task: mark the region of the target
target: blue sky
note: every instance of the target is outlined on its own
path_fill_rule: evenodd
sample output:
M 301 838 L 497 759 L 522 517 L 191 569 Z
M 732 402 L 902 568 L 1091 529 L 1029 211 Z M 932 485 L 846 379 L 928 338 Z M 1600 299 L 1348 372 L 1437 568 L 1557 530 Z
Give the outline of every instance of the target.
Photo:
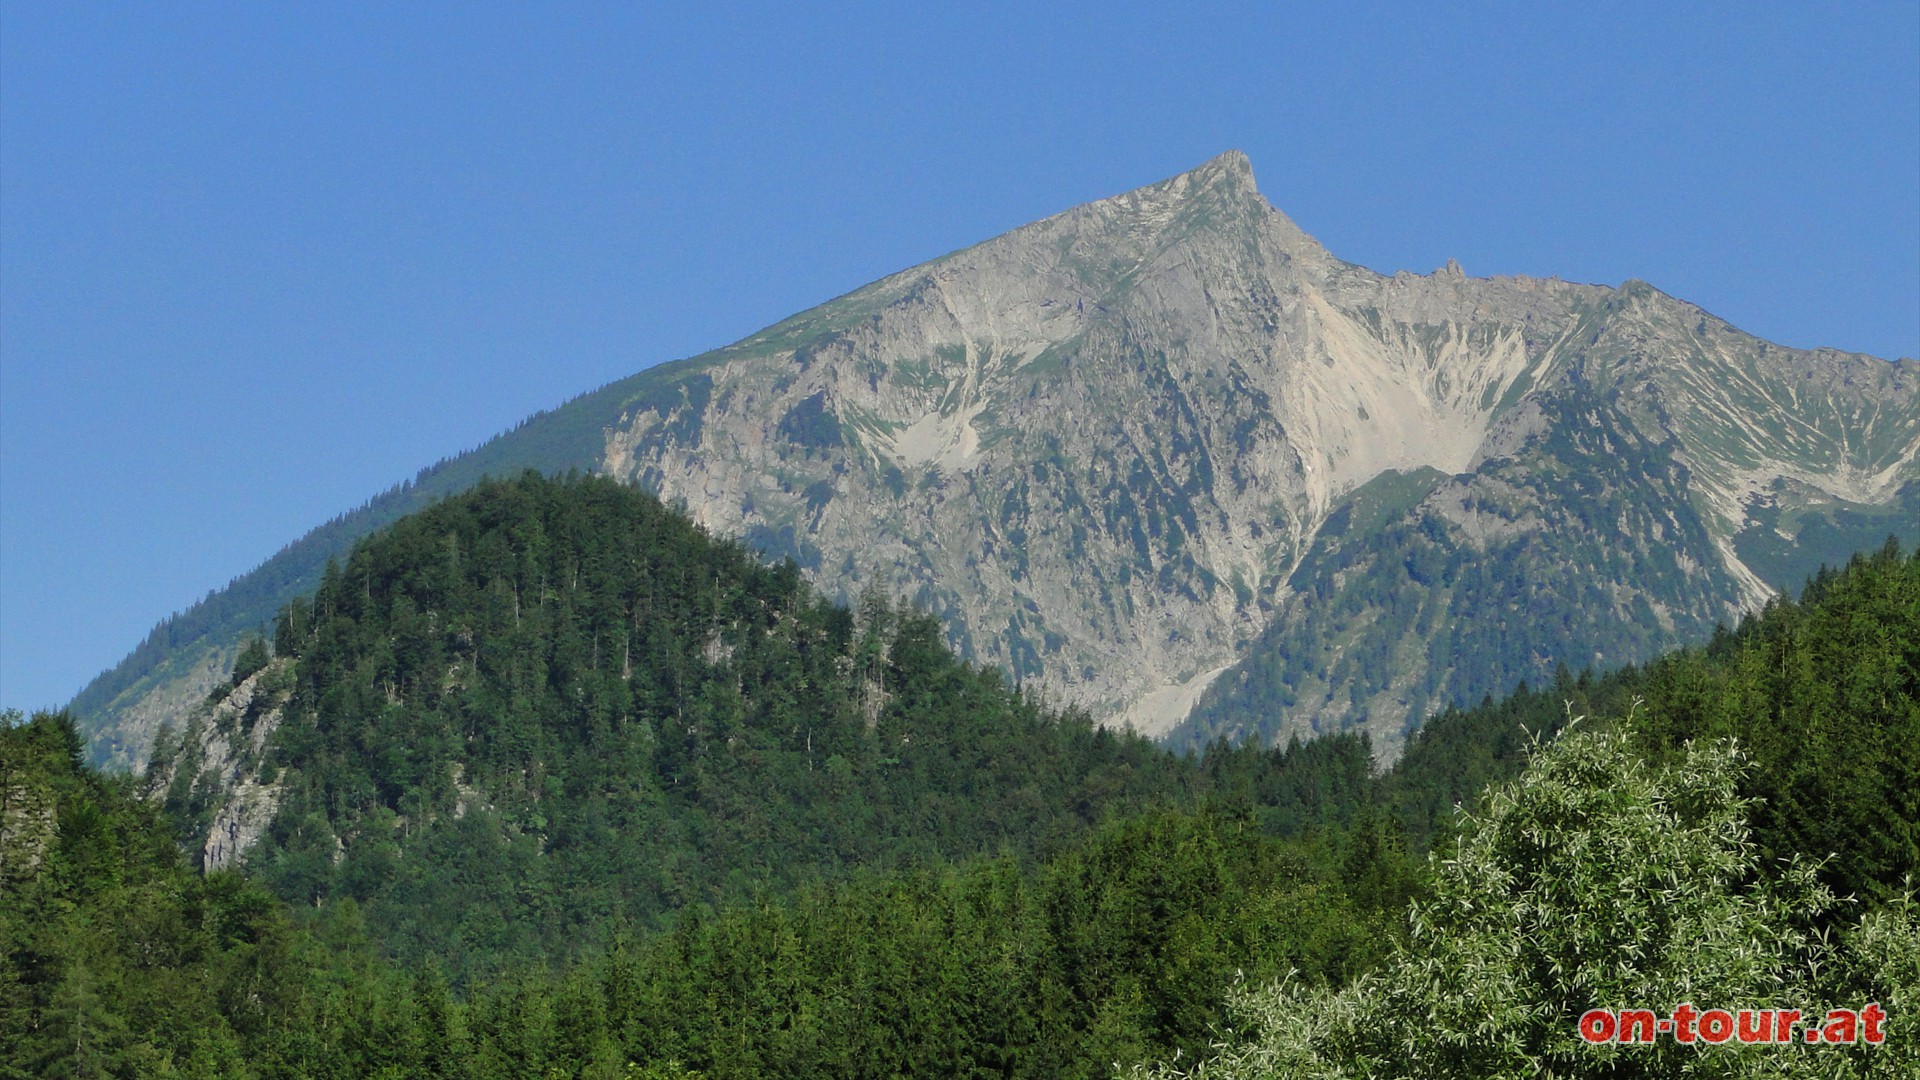
M 0 6 L 0 706 L 59 705 L 165 616 L 250 568 L 310 527 L 532 413 L 635 370 L 719 345 L 880 276 L 1059 210 L 1180 172 L 1230 147 L 1247 151 L 1266 196 L 1342 257 L 1379 269 L 1428 271 L 1456 257 L 1470 274 L 1523 273 L 1611 283 L 1637 276 L 1773 341 L 1920 355 L 1920 7 L 1913 5 L 1330 5 L 1321 13 L 1219 5 L 973 5 L 943 14 L 918 5 L 75 5 L 16 0 Z

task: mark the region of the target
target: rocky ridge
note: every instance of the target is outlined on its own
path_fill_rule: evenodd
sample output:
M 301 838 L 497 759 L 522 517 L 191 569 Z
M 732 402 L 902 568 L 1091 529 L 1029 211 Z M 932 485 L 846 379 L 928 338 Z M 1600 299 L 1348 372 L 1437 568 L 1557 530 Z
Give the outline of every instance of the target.
M 1162 183 L 1079 207 L 874 283 L 713 353 L 648 371 L 546 414 L 470 456 L 493 465 L 590 466 L 655 490 L 710 528 L 795 559 L 820 586 L 846 596 L 877 586 L 938 614 L 959 650 L 1110 720 L 1165 734 L 1205 704 L 1181 737 L 1256 731 L 1269 736 L 1365 724 L 1387 757 L 1424 709 L 1565 664 L 1631 662 L 1733 617 L 1806 571 L 1809 554 L 1903 527 L 1902 500 L 1920 497 L 1920 390 L 1914 361 L 1775 347 L 1638 281 L 1615 288 L 1532 278 L 1470 278 L 1454 263 L 1431 274 L 1382 275 L 1338 259 L 1260 196 L 1247 158 L 1234 151 Z M 1485 672 L 1459 678 L 1435 643 L 1407 630 L 1478 622 L 1504 626 Z M 1412 563 L 1465 564 L 1505 558 L 1556 585 L 1517 589 L 1511 580 L 1419 582 Z M 92 723 L 137 746 L 140 733 L 117 726 L 157 689 L 125 679 Z M 1382 531 L 1429 537 L 1386 545 L 1406 556 L 1398 570 L 1367 551 Z M 460 458 L 414 490 L 451 491 L 474 469 Z M 1578 639 L 1584 628 L 1626 622 L 1604 649 Z M 1284 694 L 1237 699 L 1227 689 L 1260 680 Z M 1369 532 L 1351 530 L 1356 499 L 1369 504 Z
M 197 849 L 199 865 L 206 872 L 233 867 L 271 823 L 281 795 L 277 771 L 265 766 L 267 742 L 281 722 L 287 698 L 286 676 L 291 661 L 276 660 L 190 711 L 179 732 L 169 726 L 160 732 L 152 766 L 143 777 L 147 797 L 201 820 L 204 832 L 191 847 Z

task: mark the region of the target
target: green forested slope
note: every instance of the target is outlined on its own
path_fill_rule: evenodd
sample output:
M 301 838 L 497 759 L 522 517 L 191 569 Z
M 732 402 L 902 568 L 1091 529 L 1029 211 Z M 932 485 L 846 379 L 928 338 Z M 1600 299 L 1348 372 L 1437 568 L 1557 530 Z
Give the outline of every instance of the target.
M 1748 826 L 1754 803 L 1739 792 L 1748 765 L 1730 740 L 1691 743 L 1674 756 L 1647 761 L 1623 728 L 1571 731 L 1538 750 L 1519 777 L 1494 786 L 1458 826 L 1446 857 L 1430 863 L 1428 891 L 1407 909 L 1408 934 L 1379 967 L 1338 988 L 1291 978 L 1235 986 L 1230 1021 L 1210 1054 L 1133 1074 L 1215 1080 L 1322 1080 L 1362 1076 L 1401 1079 L 1773 1077 L 1830 1080 L 1911 1077 L 1920 1069 L 1920 906 L 1909 893 L 1862 911 L 1821 884 L 1807 859 L 1778 863 L 1763 855 Z M 1581 1023 L 1590 1010 L 1631 1010 L 1673 1020 L 1670 1030 L 1624 1046 L 1607 1026 L 1589 1043 Z M 1735 1039 L 1733 1010 L 1767 1010 L 1761 1032 L 1771 1036 L 1788 1012 L 1790 1042 Z M 1726 1026 L 1710 1036 L 1705 1018 L 1719 1011 Z
M 240 737 L 241 767 L 279 790 L 273 826 L 247 857 L 251 871 L 291 902 L 312 905 L 353 898 L 399 957 L 436 956 L 464 971 L 467 959 L 558 956 L 601 941 L 617 925 L 653 926 L 668 912 L 859 866 L 882 868 L 1003 850 L 1027 857 L 1077 835 L 1102 818 L 1179 797 L 1195 775 L 1152 744 L 1058 714 L 951 657 L 933 620 L 870 601 L 859 616 L 817 598 L 789 564 L 768 568 L 739 545 L 715 541 L 647 495 L 605 479 L 547 480 L 531 475 L 448 500 L 391 528 L 328 571 L 314 596 L 289 605 L 277 626 L 278 666 L 262 689 L 283 695 L 282 719 L 258 754 Z M 160 760 L 153 778 L 177 786 L 197 771 Z
M 1245 804 L 1222 810 L 1157 810 L 1110 822 L 1033 866 L 1002 856 L 891 872 L 861 870 L 840 881 L 684 913 L 667 933 L 619 933 L 606 950 L 561 967 L 525 964 L 452 990 L 436 958 L 401 967 L 386 958 L 352 899 L 289 909 L 256 883 L 230 871 L 203 876 L 186 867 L 166 826 L 123 778 L 108 778 L 81 765 L 78 736 L 67 716 L 9 717 L 0 731 L 0 851 L 0 1076 L 388 1077 L 1108 1076 L 1113 1061 L 1199 1051 L 1223 1015 L 1224 988 L 1236 971 L 1340 982 L 1377 963 L 1396 933 L 1397 911 L 1414 885 L 1412 865 L 1377 820 L 1289 841 L 1269 836 Z
M 29 722 L 13 711 L 0 718 L 0 1077 L 192 1076 L 228 1074 L 297 1018 L 323 982 L 307 939 L 271 893 L 233 873 L 204 876 L 186 867 L 156 809 L 134 797 L 130 780 L 95 773 L 82 765 L 82 741 L 68 716 L 39 714 Z
M 1920 648 L 1920 559 L 1890 544 L 1694 650 L 1602 677 L 1562 675 L 1547 687 L 1435 717 L 1389 774 L 1373 776 L 1366 741 L 1347 735 L 1270 749 L 1217 742 L 1196 760 L 1061 716 L 950 656 L 931 621 L 870 599 L 857 614 L 820 602 L 792 571 L 710 538 L 645 495 L 607 481 L 524 477 L 444 502 L 365 543 L 279 621 L 274 658 L 255 651 L 225 693 L 251 697 L 163 745 L 174 765 L 152 770 L 171 821 L 135 801 L 133 785 L 85 770 L 71 723 L 47 716 L 2 731 L 0 1041 L 20 1075 L 330 1075 L 1111 1076 L 1112 1063 L 1194 1058 L 1228 1024 L 1386 1016 L 1406 1032 L 1423 997 L 1512 992 L 1529 1039 L 1560 1031 L 1541 1009 L 1559 984 L 1539 964 L 1408 974 L 1407 956 L 1464 956 L 1528 937 L 1501 919 L 1539 910 L 1548 877 L 1511 877 L 1512 837 L 1549 836 L 1538 865 L 1577 867 L 1578 836 L 1663 838 L 1698 922 L 1734 928 L 1652 973 L 1800 978 L 1805 950 L 1732 971 L 1727 957 L 1787 903 L 1785 932 L 1839 943 L 1807 994 L 1909 993 L 1896 965 L 1912 934 L 1900 882 L 1915 869 L 1912 755 Z M 279 813 L 239 875 L 190 873 L 171 840 L 198 841 L 237 772 L 275 787 Z M 1582 714 L 1610 740 L 1524 773 L 1532 739 Z M 1638 858 L 1553 896 L 1570 922 Z M 1288 999 L 1252 999 L 1241 991 L 1292 973 Z M 195 756 L 217 737 L 234 748 L 217 771 Z M 1291 1043 L 1331 1061 L 1360 1043 Z
M 1238 987 L 1229 1006 L 1238 1036 L 1221 1041 L 1201 1068 L 1162 1067 L 1150 1075 L 1206 1077 L 1658 1076 L 1907 1077 L 1920 1068 L 1920 843 L 1914 746 L 1920 745 L 1920 555 L 1888 545 L 1812 578 L 1798 601 L 1780 600 L 1707 645 L 1601 679 L 1561 679 L 1555 687 L 1435 718 L 1414 742 L 1386 786 L 1416 833 L 1436 828 L 1443 847 L 1408 915 L 1409 932 L 1379 968 L 1337 990 L 1300 981 Z M 1648 1046 L 1586 1046 L 1575 1028 L 1587 1008 L 1650 1008 L 1663 1017 L 1685 1001 L 1704 1008 L 1778 1007 L 1803 1010 L 1817 1028 L 1830 1008 L 1886 1010 L 1885 1043 L 1830 1046 L 1688 1046 L 1668 1037 Z M 1462 817 L 1435 825 L 1448 789 L 1492 780 Z M 1582 714 L 1555 742 L 1534 741 Z
M 1236 816 L 1158 812 L 1115 823 L 1028 873 L 1009 860 L 981 860 L 938 871 L 859 876 L 848 882 L 684 921 L 663 938 L 619 944 L 597 960 L 562 971 L 494 982 L 474 997 L 475 1014 L 506 1015 L 515 1002 L 542 1002 L 555 1019 L 538 1027 L 475 1025 L 472 1051 L 533 1066 L 588 1058 L 560 1030 L 561 1012 L 587 1017 L 601 1056 L 680 1061 L 715 1077 L 1105 1077 L 1114 1062 L 1200 1051 L 1223 1018 L 1224 989 L 1237 973 L 1342 981 L 1382 958 L 1412 874 L 1395 853 L 1364 845 L 1276 841 Z
M 1876 552 L 1857 555 L 1842 569 L 1824 569 L 1807 582 L 1799 600 L 1782 598 L 1700 647 L 1678 650 L 1646 665 L 1575 678 L 1562 671 L 1554 682 L 1467 710 L 1449 710 L 1429 720 L 1384 782 L 1414 839 L 1444 831 L 1454 803 L 1467 802 L 1486 784 L 1518 774 L 1533 736 L 1553 734 L 1575 715 L 1605 724 L 1625 717 L 1641 751 L 1654 758 L 1678 753 L 1688 740 L 1733 739 L 1753 765 L 1741 778 L 1741 795 L 1756 801 L 1750 816 L 1756 843 L 1769 859 L 1799 854 L 1823 860 L 1821 878 L 1841 895 L 1884 900 L 1920 867 L 1920 734 L 1920 548 L 1906 554 L 1891 540 Z
M 1905 878 L 1920 871 L 1920 547 L 1906 556 L 1891 539 L 1882 550 L 1813 576 L 1798 601 L 1779 600 L 1703 650 L 1686 650 L 1650 665 L 1632 729 L 1655 754 L 1675 752 L 1687 742 L 1731 738 L 1754 763 L 1741 792 L 1756 801 L 1751 818 L 1760 852 L 1770 860 L 1800 854 L 1827 859 L 1820 876 L 1841 895 L 1881 902 L 1903 890 Z
M 467 452 L 443 460 L 295 540 L 259 566 L 156 625 L 124 659 L 88 683 L 67 707 L 80 719 L 93 763 L 122 770 L 141 763 L 163 712 L 158 703 L 193 682 L 190 672 L 202 663 L 228 663 L 247 634 L 261 632 L 290 599 L 313 591 L 328 561 L 341 557 L 361 538 L 436 501 L 469 488 L 488 475 L 510 475 L 529 468 L 551 473 L 594 468 L 604 447 L 603 423 L 628 403 L 679 395 L 677 381 L 697 369 L 708 358 L 697 357 L 655 367 L 582 395 L 557 408 L 536 413 L 512 429 Z

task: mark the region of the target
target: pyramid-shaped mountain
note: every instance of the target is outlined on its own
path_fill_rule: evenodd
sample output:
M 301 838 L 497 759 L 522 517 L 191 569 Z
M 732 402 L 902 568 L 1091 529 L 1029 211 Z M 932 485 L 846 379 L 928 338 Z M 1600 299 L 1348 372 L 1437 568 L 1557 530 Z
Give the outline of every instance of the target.
M 1703 636 L 1819 565 L 1895 533 L 1920 533 L 1920 362 L 1773 346 L 1638 281 L 1614 288 L 1527 277 L 1469 279 L 1454 263 L 1430 275 L 1383 275 L 1338 259 L 1262 198 L 1246 156 L 1234 151 L 1169 180 L 1071 210 L 889 277 L 709 354 L 661 366 L 583 396 L 317 530 L 223 592 L 167 623 L 76 700 L 101 759 L 139 765 L 152 734 L 224 676 L 239 639 L 360 535 L 490 472 L 581 467 L 642 484 L 714 530 L 792 559 L 831 595 L 877 588 L 935 613 L 960 651 L 1111 721 L 1183 739 L 1366 728 L 1387 758 L 1427 713 L 1569 667 L 1618 665 Z

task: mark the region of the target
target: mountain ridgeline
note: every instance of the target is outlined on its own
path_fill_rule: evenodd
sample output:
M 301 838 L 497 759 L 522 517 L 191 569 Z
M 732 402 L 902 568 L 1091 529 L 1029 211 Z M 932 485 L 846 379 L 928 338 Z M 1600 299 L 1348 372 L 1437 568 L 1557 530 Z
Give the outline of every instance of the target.
M 639 483 L 714 531 L 794 561 L 825 595 L 849 600 L 870 588 L 917 603 L 961 654 L 1107 721 L 1196 746 L 1215 735 L 1367 731 L 1380 758 L 1391 761 L 1424 714 L 1569 668 L 1631 664 L 1707 634 L 1828 562 L 1896 533 L 1920 542 L 1920 363 L 1771 345 L 1640 281 L 1611 287 L 1523 277 L 1469 278 L 1457 267 L 1385 276 L 1339 259 L 1264 200 L 1244 156 L 1232 152 L 1166 181 L 1080 207 L 880 280 L 709 354 L 648 370 L 549 412 L 311 537 L 171 624 L 75 700 L 99 760 L 137 765 L 161 720 L 179 718 L 222 677 L 247 627 L 262 625 L 356 537 L 429 498 L 525 465 L 551 472 L 576 467 Z

